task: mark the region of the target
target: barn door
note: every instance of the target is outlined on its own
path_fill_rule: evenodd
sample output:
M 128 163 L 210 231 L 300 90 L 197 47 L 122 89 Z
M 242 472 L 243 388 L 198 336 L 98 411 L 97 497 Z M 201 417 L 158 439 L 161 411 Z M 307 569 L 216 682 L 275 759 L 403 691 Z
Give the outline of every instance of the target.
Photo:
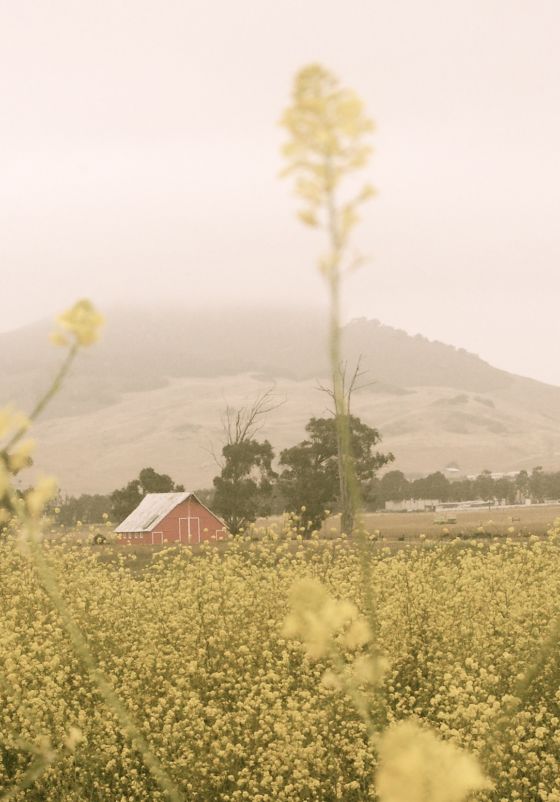
M 179 519 L 179 541 L 185 544 L 189 544 L 190 540 L 189 535 L 189 519 L 185 517 Z
M 200 519 L 195 517 L 179 518 L 179 538 L 181 543 L 190 544 L 196 544 L 200 542 Z
M 200 543 L 200 519 L 196 517 L 192 517 L 188 519 L 189 525 L 189 542 L 193 544 Z

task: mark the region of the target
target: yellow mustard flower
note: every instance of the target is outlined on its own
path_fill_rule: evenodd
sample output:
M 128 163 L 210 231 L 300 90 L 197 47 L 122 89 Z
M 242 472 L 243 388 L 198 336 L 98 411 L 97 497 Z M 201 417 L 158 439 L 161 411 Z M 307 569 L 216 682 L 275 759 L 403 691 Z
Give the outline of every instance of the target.
M 65 345 L 69 342 L 64 332 L 67 332 L 79 346 L 90 346 L 99 339 L 100 329 L 104 322 L 103 316 L 99 313 L 88 299 L 81 299 L 65 312 L 57 317 L 57 322 L 62 327 L 63 332 L 54 332 L 50 339 L 57 345 Z

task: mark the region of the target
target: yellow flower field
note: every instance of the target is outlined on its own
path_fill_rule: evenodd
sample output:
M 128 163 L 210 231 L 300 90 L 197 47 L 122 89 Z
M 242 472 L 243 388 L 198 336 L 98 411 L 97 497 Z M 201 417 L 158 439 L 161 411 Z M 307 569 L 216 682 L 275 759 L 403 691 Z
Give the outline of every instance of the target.
M 462 799 L 469 788 L 485 788 L 476 799 L 560 801 L 560 680 L 558 644 L 551 629 L 560 615 L 560 549 L 554 532 L 545 542 L 424 545 L 395 554 L 371 545 L 365 573 L 363 555 L 343 541 L 294 544 L 280 539 L 234 543 L 223 553 L 210 547 L 195 555 L 185 548 L 157 551 L 147 567 L 135 570 L 135 558 L 125 546 L 115 562 L 99 559 L 102 550 L 46 540 L 41 546 L 75 622 L 79 626 L 98 665 L 138 725 L 154 755 L 169 774 L 179 798 L 187 800 L 359 800 L 380 797 L 386 802 Z M 34 564 L 13 539 L 0 544 L 0 596 L 4 613 L 0 621 L 0 790 L 9 798 L 34 802 L 97 800 L 138 802 L 168 798 L 147 769 L 142 746 L 126 735 L 72 646 L 59 614 L 41 588 Z M 316 580 L 334 602 L 317 592 L 317 611 L 289 611 L 294 584 Z M 323 648 L 316 628 L 312 649 L 291 638 L 317 620 L 337 648 Z M 363 668 L 368 648 L 381 656 L 386 674 L 373 682 Z M 414 755 L 406 751 L 407 738 L 414 741 Z M 489 788 L 471 754 L 494 786 Z M 363 581 L 370 575 L 371 599 Z M 379 756 L 386 761 L 380 779 Z

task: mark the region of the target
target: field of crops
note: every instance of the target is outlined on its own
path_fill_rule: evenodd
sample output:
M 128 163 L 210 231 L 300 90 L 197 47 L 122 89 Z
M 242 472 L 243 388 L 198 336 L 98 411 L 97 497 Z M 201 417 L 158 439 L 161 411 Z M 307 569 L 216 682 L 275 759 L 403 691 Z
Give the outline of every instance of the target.
M 378 795 L 380 749 L 394 772 L 386 772 L 383 799 L 392 802 L 454 799 L 454 783 L 469 767 L 451 768 L 431 745 L 424 750 L 416 729 L 409 753 L 396 736 L 384 742 L 375 736 L 398 721 L 411 720 L 475 755 L 494 787 L 477 795 L 476 799 L 560 801 L 560 679 L 558 642 L 550 634 L 560 613 L 560 545 L 553 535 L 544 541 L 424 545 L 392 553 L 377 544 L 367 546 L 368 554 L 339 542 L 302 544 L 268 541 L 234 544 L 221 553 L 206 547 L 194 556 L 187 548 L 158 550 L 140 571 L 130 550 L 113 551 L 111 560 L 99 559 L 104 550 L 49 541 L 42 547 L 73 623 L 77 624 L 101 673 L 95 673 L 72 643 L 68 620 L 42 588 L 33 562 L 12 542 L 1 545 L 0 592 L 4 614 L 0 620 L 0 790 L 23 802 L 58 802 L 62 799 L 143 802 L 171 797 L 188 800 L 363 800 Z M 296 620 L 313 624 L 307 645 L 285 626 L 290 589 L 297 580 L 319 580 L 332 600 L 319 599 L 315 610 Z M 106 679 L 123 704 L 121 712 L 108 707 L 95 680 Z M 369 636 L 356 636 L 354 608 L 338 602 L 353 602 L 369 622 Z M 386 670 L 383 679 L 363 671 L 369 651 Z M 161 766 L 170 784 L 166 793 L 149 770 L 150 761 Z M 123 711 L 135 722 L 142 737 L 134 737 L 123 723 Z M 330 637 L 337 649 L 324 647 Z

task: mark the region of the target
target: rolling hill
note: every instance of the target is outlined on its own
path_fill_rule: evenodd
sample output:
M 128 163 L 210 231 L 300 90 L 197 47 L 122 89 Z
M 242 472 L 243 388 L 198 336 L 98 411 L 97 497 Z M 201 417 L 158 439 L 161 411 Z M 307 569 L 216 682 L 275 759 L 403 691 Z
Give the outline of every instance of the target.
M 56 474 L 65 492 L 107 492 L 131 479 L 147 464 L 166 472 L 192 489 L 209 485 L 217 467 L 211 452 L 220 452 L 221 418 L 225 405 L 244 405 L 270 386 L 285 403 L 269 416 L 260 435 L 270 438 L 277 451 L 300 440 L 309 416 L 326 414 L 329 398 L 316 387 L 328 374 L 324 318 L 317 312 L 304 309 L 213 310 L 117 308 L 110 310 L 102 342 L 82 353 L 65 387 L 33 432 L 38 442 L 36 467 Z M 466 474 L 486 469 L 508 471 L 535 466 L 560 469 L 560 389 L 494 368 L 474 354 L 365 319 L 349 322 L 344 331 L 344 348 L 351 365 L 360 354 L 369 385 L 353 396 L 353 411 L 383 433 L 383 448 L 394 451 L 397 467 L 407 473 L 426 473 L 456 462 Z M 27 409 L 46 386 L 62 355 L 48 343 L 49 323 L 41 322 L 0 336 L 0 398 Z

